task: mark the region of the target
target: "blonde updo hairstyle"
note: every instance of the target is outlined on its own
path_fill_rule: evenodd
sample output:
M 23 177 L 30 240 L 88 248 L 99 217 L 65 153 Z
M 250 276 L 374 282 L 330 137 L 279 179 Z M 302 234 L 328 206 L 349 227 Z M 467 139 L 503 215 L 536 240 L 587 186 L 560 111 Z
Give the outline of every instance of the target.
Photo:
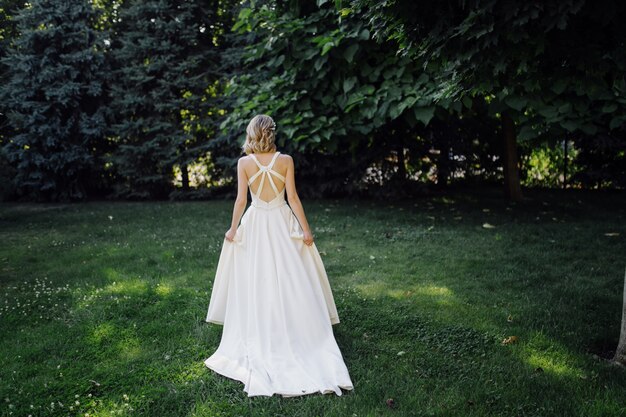
M 275 138 L 275 133 L 276 125 L 272 118 L 268 115 L 260 114 L 252 118 L 247 127 L 246 132 L 246 139 L 242 147 L 243 150 L 246 154 L 272 152 L 276 151 Z

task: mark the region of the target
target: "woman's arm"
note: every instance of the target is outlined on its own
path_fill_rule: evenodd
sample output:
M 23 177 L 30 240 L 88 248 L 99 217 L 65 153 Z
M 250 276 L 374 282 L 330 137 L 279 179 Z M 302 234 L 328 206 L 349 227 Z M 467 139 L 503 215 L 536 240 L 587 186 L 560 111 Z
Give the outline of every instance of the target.
M 232 241 L 235 235 L 237 228 L 247 204 L 248 179 L 243 166 L 243 158 L 239 158 L 237 166 L 238 190 L 236 199 L 234 204 L 230 229 L 226 232 L 225 237 L 227 240 Z
M 287 194 L 288 202 L 300 224 L 303 230 L 303 236 L 304 243 L 310 246 L 313 242 L 313 237 L 308 223 L 306 218 L 302 204 L 297 193 L 295 182 L 295 170 L 293 160 L 291 156 L 287 155 L 288 159 L 288 166 L 286 176 L 286 181 L 285 186 Z

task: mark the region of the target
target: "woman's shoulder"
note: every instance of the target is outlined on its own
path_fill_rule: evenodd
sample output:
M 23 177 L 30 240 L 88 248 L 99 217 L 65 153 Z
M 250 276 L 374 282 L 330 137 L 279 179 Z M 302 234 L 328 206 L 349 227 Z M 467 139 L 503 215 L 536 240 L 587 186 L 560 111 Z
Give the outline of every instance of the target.
M 244 155 L 238 158 L 238 164 L 254 164 L 252 153 L 247 155 Z M 288 154 L 279 151 L 279 154 L 276 159 L 279 160 L 289 163 L 293 162 L 293 158 Z
M 244 155 L 240 157 L 239 157 L 237 161 L 239 165 L 240 164 L 244 164 L 251 160 L 252 157 L 249 155 Z
M 293 161 L 293 158 L 291 156 L 291 155 L 281 152 L 280 153 L 277 159 L 281 159 L 287 162 L 289 162 Z

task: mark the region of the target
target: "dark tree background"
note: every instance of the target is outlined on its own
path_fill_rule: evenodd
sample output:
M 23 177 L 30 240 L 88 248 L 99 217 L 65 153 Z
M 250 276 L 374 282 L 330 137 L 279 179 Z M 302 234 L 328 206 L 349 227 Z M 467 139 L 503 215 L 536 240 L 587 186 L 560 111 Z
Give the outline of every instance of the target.
M 0 198 L 56 201 L 105 197 L 139 199 L 206 198 L 233 192 L 234 169 L 249 118 L 258 113 L 272 114 L 278 125 L 278 147 L 297 158 L 299 187 L 306 196 L 372 196 L 394 198 L 471 184 L 498 184 L 507 199 L 521 200 L 523 187 L 624 188 L 626 181 L 626 45 L 626 5 L 618 0 L 544 2 L 459 0 L 450 2 L 397 0 L 183 1 L 170 0 L 32 1 L 5 0 L 0 9 L 0 165 Z
M 3 153 L 16 170 L 14 180 L 20 194 L 39 200 L 84 199 L 88 189 L 98 188 L 98 176 L 103 167 L 101 159 L 103 140 L 106 134 L 107 116 L 110 110 L 106 105 L 105 78 L 107 67 L 104 51 L 103 34 L 93 27 L 99 16 L 87 0 L 72 0 L 67 2 L 43 1 L 33 2 L 31 6 L 22 9 L 15 19 L 17 35 L 9 34 L 15 38 L 5 51 L 2 61 L 4 82 L 0 91 L 4 110 L 11 129 L 3 138 Z
M 112 106 L 116 111 L 116 122 L 113 126 L 116 146 L 111 161 L 117 177 L 116 196 L 138 198 L 166 198 L 170 192 L 173 167 L 178 164 L 184 173 L 188 172 L 187 166 L 194 158 L 200 145 L 206 140 L 207 121 L 211 107 L 210 89 L 215 82 L 215 63 L 219 61 L 213 43 L 213 31 L 209 29 L 217 11 L 211 3 L 166 0 L 154 1 L 133 0 L 125 2 L 120 8 L 119 22 L 115 27 L 116 33 L 111 50 L 111 60 L 115 69 L 112 76 L 117 81 L 111 85 Z M 188 174 L 182 177 L 183 189 L 189 189 Z

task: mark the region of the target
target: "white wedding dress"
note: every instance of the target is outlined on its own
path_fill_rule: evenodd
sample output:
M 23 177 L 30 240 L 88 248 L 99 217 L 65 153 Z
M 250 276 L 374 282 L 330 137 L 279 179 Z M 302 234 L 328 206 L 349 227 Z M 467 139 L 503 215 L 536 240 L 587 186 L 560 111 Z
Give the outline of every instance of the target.
M 206 321 L 223 325 L 222 337 L 218 348 L 204 363 L 209 368 L 227 377 L 243 382 L 247 397 L 278 394 L 288 397 L 317 393 L 342 395 L 341 388 L 353 391 L 353 385 L 333 333 L 332 325 L 339 323 L 337 310 L 322 260 L 314 243 L 310 246 L 304 244 L 302 230 L 297 219 L 285 199 L 285 187 L 279 192 L 272 174 L 285 183 L 285 177 L 272 169 L 279 152 L 276 152 L 268 165 L 264 166 L 251 154 L 259 169 L 248 181 L 249 187 L 260 174 L 261 178 L 256 194 L 250 189 L 252 203 L 243 215 L 233 242 L 224 240 L 213 285 Z M 276 197 L 268 202 L 260 198 L 263 187 L 267 181 L 272 188 Z

